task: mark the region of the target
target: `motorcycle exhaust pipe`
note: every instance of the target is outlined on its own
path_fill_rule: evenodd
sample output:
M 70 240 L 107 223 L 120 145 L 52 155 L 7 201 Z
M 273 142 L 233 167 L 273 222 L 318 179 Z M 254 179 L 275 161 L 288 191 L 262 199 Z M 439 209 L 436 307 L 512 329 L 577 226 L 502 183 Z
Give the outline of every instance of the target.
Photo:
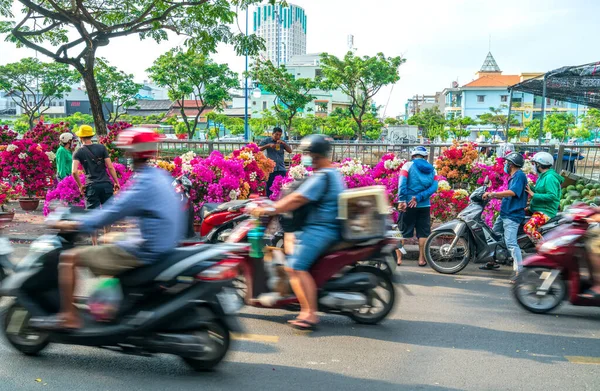
M 139 340 L 131 338 L 130 342 L 135 346 L 138 346 L 152 353 L 159 353 L 176 355 L 183 357 L 198 357 L 210 352 L 211 349 L 202 341 L 201 337 L 187 334 L 154 334 L 147 339 Z

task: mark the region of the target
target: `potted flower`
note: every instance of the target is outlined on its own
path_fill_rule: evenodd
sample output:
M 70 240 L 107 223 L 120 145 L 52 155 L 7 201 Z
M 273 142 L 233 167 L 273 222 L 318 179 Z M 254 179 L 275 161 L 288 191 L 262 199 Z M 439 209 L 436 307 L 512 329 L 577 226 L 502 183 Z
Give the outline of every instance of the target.
M 18 199 L 21 189 L 19 186 L 13 186 L 7 182 L 1 181 L 0 184 L 0 221 L 9 222 L 13 220 L 15 212 L 14 210 L 6 210 L 5 206 L 11 201 Z
M 54 173 L 52 163 L 54 153 L 46 151 L 42 145 L 36 143 L 30 139 L 24 139 L 20 140 L 16 140 L 0 153 L 0 165 L 2 178 L 9 181 L 10 184 L 22 186 L 23 192 L 23 197 L 18 199 L 22 209 L 26 211 L 36 210 L 39 205 L 39 195 L 44 194 L 46 190 L 53 182 Z
M 187 130 L 186 125 L 182 122 L 178 122 L 174 127 L 175 133 L 177 138 L 180 139 L 186 139 L 187 137 Z

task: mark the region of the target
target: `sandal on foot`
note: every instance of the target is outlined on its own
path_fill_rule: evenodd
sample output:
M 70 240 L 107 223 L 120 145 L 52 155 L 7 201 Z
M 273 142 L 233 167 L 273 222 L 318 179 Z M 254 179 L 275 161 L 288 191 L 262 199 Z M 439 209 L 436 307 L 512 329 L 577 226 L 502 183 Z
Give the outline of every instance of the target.
M 580 295 L 583 298 L 596 300 L 600 300 L 600 293 L 595 291 L 591 289 L 589 289 L 584 292 L 584 293 Z
M 290 326 L 297 330 L 304 331 L 315 331 L 317 327 L 317 324 L 304 320 L 298 320 L 290 323 Z
M 501 266 L 495 263 L 491 263 L 489 262 L 484 265 L 479 267 L 480 270 L 493 270 L 501 268 L 499 267 Z
M 32 328 L 49 331 L 62 331 L 67 332 L 79 330 L 75 327 L 68 327 L 64 326 L 64 320 L 57 315 L 52 315 L 54 316 L 31 318 L 29 323 Z
M 418 264 L 419 267 L 423 267 L 427 266 L 427 262 L 425 261 L 423 264 L 419 263 Z

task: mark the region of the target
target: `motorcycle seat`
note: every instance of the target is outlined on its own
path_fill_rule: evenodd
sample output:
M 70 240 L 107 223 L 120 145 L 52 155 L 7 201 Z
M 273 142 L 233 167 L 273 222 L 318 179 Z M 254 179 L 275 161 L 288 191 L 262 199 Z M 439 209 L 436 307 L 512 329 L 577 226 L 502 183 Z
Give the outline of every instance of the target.
M 249 202 L 249 200 L 235 200 L 220 204 L 218 203 L 205 203 L 202 208 L 201 213 L 201 218 L 204 219 L 212 214 L 224 211 L 232 207 L 235 207 L 243 205 Z
M 161 273 L 169 267 L 190 256 L 205 251 L 212 246 L 191 246 L 189 247 L 177 248 L 168 254 L 162 259 L 150 265 L 146 265 L 126 272 L 118 276 L 120 281 L 123 286 L 138 286 L 143 285 L 152 281 Z

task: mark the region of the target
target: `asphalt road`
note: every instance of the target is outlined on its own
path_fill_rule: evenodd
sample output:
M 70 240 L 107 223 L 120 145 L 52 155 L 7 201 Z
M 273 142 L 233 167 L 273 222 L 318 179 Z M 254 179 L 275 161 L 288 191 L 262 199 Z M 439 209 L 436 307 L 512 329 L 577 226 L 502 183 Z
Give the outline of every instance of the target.
M 600 309 L 563 305 L 551 315 L 533 315 L 519 308 L 511 297 L 508 282 L 509 270 L 483 272 L 472 266 L 457 276 L 440 275 L 428 268 L 417 268 L 414 262 L 406 262 L 397 273 L 399 301 L 393 314 L 380 326 L 360 326 L 341 316 L 323 316 L 320 329 L 312 334 L 297 333 L 284 323 L 294 315 L 283 311 L 244 309 L 241 316 L 248 334 L 236 341 L 226 361 L 214 373 L 196 374 L 174 357 L 164 355 L 148 358 L 121 355 L 97 349 L 57 345 L 49 347 L 42 356 L 35 358 L 24 357 L 13 351 L 4 343 L 0 344 L 0 390 L 214 390 L 433 390 L 600 390 Z

